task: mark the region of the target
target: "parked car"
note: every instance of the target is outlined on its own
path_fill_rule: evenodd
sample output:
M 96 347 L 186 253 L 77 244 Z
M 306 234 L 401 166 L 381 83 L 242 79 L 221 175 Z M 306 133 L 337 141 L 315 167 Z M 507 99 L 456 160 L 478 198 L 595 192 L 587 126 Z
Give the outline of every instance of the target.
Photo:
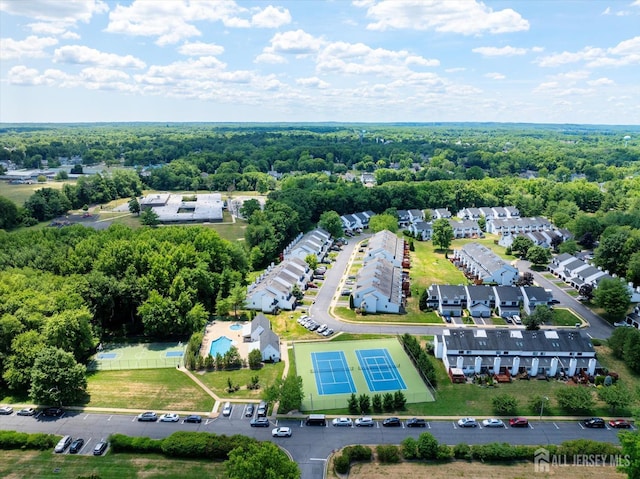
M 338 427 L 352 427 L 352 420 L 349 418 L 343 417 L 339 417 L 341 418 L 336 418 L 332 420 L 332 425 Z
M 287 427 L 277 427 L 272 430 L 272 437 L 291 437 L 292 433 L 292 432 L 291 428 Z
M 392 417 L 384 419 L 382 425 L 385 427 L 399 427 L 401 426 L 401 422 L 399 418 L 395 417 Z
M 324 331 L 328 329 L 328 326 L 326 324 L 322 324 L 316 331 L 318 334 L 322 334 Z
M 350 289 L 346 289 L 341 291 L 341 296 L 348 296 L 350 295 L 352 291 Z
M 617 322 L 613 323 L 614 327 L 632 327 L 632 325 L 625 321 L 619 321 L 621 322 Z
M 148 411 L 138 415 L 137 420 L 141 422 L 153 422 L 157 421 L 158 417 L 156 413 L 154 412 Z
M 316 283 L 311 282 L 308 282 L 306 286 L 308 287 L 306 288 L 315 289 L 319 287 L 315 284 Z
M 307 328 L 311 331 L 314 331 L 319 328 L 319 324 L 314 322 Z
M 331 336 L 334 332 L 334 330 L 330 328 L 326 330 L 321 334 L 326 337 Z
M 83 446 L 85 442 L 83 438 L 76 438 L 71 444 L 69 448 L 69 453 L 71 454 L 75 454 L 79 453 Z
M 515 324 L 521 325 L 522 323 L 521 317 L 518 315 L 513 315 L 512 318 Z
M 593 417 L 588 419 L 587 419 L 582 422 L 583 425 L 588 428 L 605 428 L 605 420 L 599 417 Z
M 482 421 L 483 426 L 489 428 L 489 427 L 496 428 L 504 428 L 505 426 L 502 420 L 495 418 L 489 418 Z
M 260 417 L 266 417 L 268 412 L 269 404 L 268 402 L 262 401 L 261 401 L 258 406 L 257 411 L 257 416 Z
M 36 414 L 36 410 L 33 408 L 24 408 L 20 410 L 16 413 L 16 414 L 20 416 L 32 416 Z
M 426 421 L 423 419 L 414 417 L 406 421 L 406 427 L 426 427 Z
M 457 423 L 459 427 L 476 427 L 479 425 L 478 424 L 475 418 L 470 417 L 466 417 L 458 420 Z
M 613 428 L 623 428 L 627 429 L 632 427 L 630 421 L 623 419 L 616 419 L 614 420 L 610 420 L 609 422 L 609 426 Z
M 186 423 L 200 423 L 203 421 L 202 420 L 201 416 L 197 415 L 190 415 L 186 417 L 184 421 Z
M 362 418 L 357 418 L 355 421 L 355 426 L 358 427 L 373 427 L 375 424 L 374 420 L 370 417 L 360 417 Z
M 2 406 L 4 407 L 0 407 L 0 415 L 8 415 L 12 414 L 14 410 L 13 409 L 11 406 Z
M 179 420 L 179 416 L 178 414 L 170 413 L 165 413 L 167 414 L 162 414 L 159 419 L 162 422 L 178 422 Z
M 51 417 L 59 417 L 63 415 L 64 413 L 63 409 L 56 407 L 51 407 L 44 409 L 43 414 L 44 416 Z
M 245 417 L 252 417 L 255 411 L 255 406 L 252 404 L 250 404 L 246 407 L 245 412 Z
M 266 417 L 254 417 L 250 422 L 250 426 L 253 427 L 268 427 L 270 424 L 269 419 Z
M 527 418 L 521 417 L 517 417 L 515 418 L 511 418 L 509 421 L 509 425 L 512 427 L 527 427 L 529 426 L 529 422 Z
M 72 437 L 67 435 L 61 438 L 55 447 L 54 450 L 55 453 L 62 453 L 68 448 L 72 441 Z
M 106 450 L 108 446 L 108 442 L 104 441 L 99 441 L 95 446 L 93 450 L 93 455 L 96 456 L 102 455 Z
M 226 417 L 230 416 L 232 411 L 233 406 L 232 406 L 230 402 L 226 402 L 222 410 L 222 415 Z

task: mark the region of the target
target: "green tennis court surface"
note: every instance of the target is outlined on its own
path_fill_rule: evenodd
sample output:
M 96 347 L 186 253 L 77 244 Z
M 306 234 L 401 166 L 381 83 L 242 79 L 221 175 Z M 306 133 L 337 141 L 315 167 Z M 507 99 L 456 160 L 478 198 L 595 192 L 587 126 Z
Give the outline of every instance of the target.
M 303 380 L 303 388 L 305 395 L 302 406 L 304 411 L 345 408 L 351 393 L 372 395 L 401 390 L 409 403 L 433 401 L 434 399 L 397 339 L 381 339 L 356 341 L 294 343 L 294 352 L 297 373 Z
M 171 342 L 169 343 L 146 343 L 124 344 L 106 344 L 101 346 L 96 354 L 90 360 L 87 367 L 88 370 L 114 370 L 160 368 L 176 367 L 182 364 L 182 359 L 185 351 L 186 345 L 181 342 Z

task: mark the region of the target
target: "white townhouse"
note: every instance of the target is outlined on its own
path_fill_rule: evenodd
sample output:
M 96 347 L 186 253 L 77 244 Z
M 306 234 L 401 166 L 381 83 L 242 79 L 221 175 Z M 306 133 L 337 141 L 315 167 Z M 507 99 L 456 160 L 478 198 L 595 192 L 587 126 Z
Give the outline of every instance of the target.
M 453 260 L 456 265 L 464 270 L 465 274 L 485 283 L 494 283 L 500 285 L 512 285 L 516 280 L 519 273 L 516 268 L 495 254 L 488 248 L 478 243 L 472 242 L 455 251 Z
M 370 313 L 400 313 L 403 305 L 402 283 L 403 281 L 402 268 L 383 257 L 377 257 L 367 262 L 359 272 L 355 288 L 352 294 L 354 307 Z
M 409 230 L 416 239 L 424 241 L 429 240 L 432 238 L 433 231 L 431 222 L 427 222 L 421 221 L 422 222 L 413 223 L 409 226 Z
M 511 235 L 539 231 L 551 230 L 553 227 L 551 223 L 545 218 L 531 217 L 526 217 L 522 218 L 494 218 L 487 221 L 486 226 L 487 232 L 498 235 L 511 234 Z
M 519 287 L 522 293 L 523 305 L 523 309 L 528 315 L 532 314 L 537 306 L 548 306 L 549 302 L 552 298 L 552 295 L 543 288 L 534 286 L 530 286 L 526 287 Z
M 392 263 L 398 267 L 402 267 L 402 263 L 404 258 L 404 240 L 388 230 L 384 230 L 375 234 L 369 239 L 368 244 L 363 260 L 365 264 L 374 259 L 383 258 Z
M 462 220 L 458 221 L 457 220 L 449 219 L 449 223 L 453 230 L 454 238 L 466 238 L 479 237 L 484 235 L 478 224 L 477 220 L 469 219 Z
M 260 350 L 263 361 L 279 362 L 281 357 L 280 352 L 280 341 L 278 335 L 272 331 L 269 319 L 260 312 L 251 322 L 246 324 L 242 330 L 243 340 L 250 343 L 248 350 L 249 352 L 255 349 Z
M 419 209 L 410 209 L 409 211 L 408 209 L 409 222 L 413 224 L 419 222 L 424 221 L 425 217 L 425 216 L 423 211 Z

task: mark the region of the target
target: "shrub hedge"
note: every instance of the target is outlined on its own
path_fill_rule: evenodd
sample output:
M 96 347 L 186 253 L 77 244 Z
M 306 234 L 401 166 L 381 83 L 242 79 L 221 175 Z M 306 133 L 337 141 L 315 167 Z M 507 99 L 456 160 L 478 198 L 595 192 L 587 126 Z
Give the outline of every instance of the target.
M 61 436 L 51 434 L 39 433 L 28 433 L 13 431 L 0 431 L 0 449 L 6 450 L 11 449 L 45 450 L 54 447 L 59 440 Z

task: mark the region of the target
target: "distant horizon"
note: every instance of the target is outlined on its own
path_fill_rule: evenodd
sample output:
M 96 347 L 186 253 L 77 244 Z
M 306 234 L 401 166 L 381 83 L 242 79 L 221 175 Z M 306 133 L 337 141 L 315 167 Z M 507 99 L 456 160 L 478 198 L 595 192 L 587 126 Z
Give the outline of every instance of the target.
M 67 0 L 0 0 L 0 122 L 32 124 L 121 123 L 346 123 L 350 124 L 401 123 L 497 123 L 571 125 L 640 125 L 640 0 L 617 0 L 607 3 L 586 0 L 572 0 L 501 2 L 497 0 L 273 0 L 196 0 Z

